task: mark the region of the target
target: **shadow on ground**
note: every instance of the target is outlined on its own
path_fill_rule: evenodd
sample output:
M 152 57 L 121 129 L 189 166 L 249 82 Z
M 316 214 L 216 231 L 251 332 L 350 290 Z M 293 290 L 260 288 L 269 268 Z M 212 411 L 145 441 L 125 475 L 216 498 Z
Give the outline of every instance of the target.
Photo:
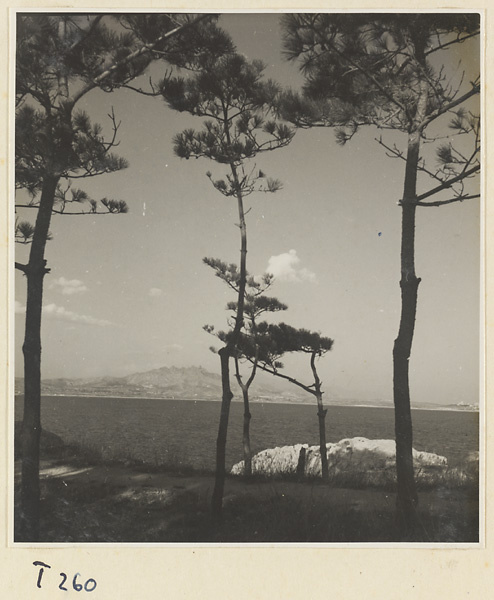
M 438 489 L 423 491 L 420 495 L 417 529 L 405 539 L 399 535 L 395 526 L 394 495 L 391 491 L 379 489 L 352 489 L 328 486 L 316 481 L 259 480 L 248 482 L 231 477 L 226 480 L 222 523 L 218 524 L 211 521 L 209 505 L 213 482 L 213 475 L 201 473 L 177 474 L 141 467 L 103 464 L 91 465 L 57 459 L 44 459 L 41 466 L 42 512 L 41 519 L 41 541 L 48 542 L 393 542 L 401 541 L 424 542 L 478 542 L 478 495 L 475 489 Z M 20 465 L 16 463 L 16 479 L 18 484 Z

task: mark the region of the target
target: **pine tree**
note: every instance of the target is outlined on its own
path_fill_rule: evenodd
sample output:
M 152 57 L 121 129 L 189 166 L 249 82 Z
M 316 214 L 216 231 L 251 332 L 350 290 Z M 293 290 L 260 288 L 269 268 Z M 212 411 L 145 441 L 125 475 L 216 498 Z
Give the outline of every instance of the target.
M 247 272 L 244 308 L 244 318 L 245 338 L 252 341 L 250 357 L 252 367 L 249 375 L 246 380 L 242 373 L 241 365 L 243 354 L 237 349 L 233 356 L 235 368 L 235 377 L 242 393 L 244 407 L 242 440 L 244 461 L 244 478 L 249 479 L 252 474 L 252 456 L 250 438 L 250 423 L 251 419 L 249 395 L 249 390 L 256 376 L 258 363 L 257 328 L 257 323 L 261 315 L 287 310 L 287 306 L 276 298 L 265 295 L 266 290 L 272 285 L 273 276 L 267 273 L 259 278 L 252 277 Z M 233 264 L 228 265 L 217 259 L 205 258 L 204 262 L 214 269 L 216 275 L 226 283 L 238 296 L 239 286 L 239 268 Z M 230 330 L 215 332 L 214 326 L 207 325 L 203 328 L 209 333 L 214 333 L 223 344 L 227 344 L 234 328 L 238 307 L 238 301 L 228 302 L 227 309 L 234 314 L 233 320 L 229 320 Z M 216 352 L 216 348 L 211 349 Z
M 24 412 L 22 432 L 22 472 L 19 540 L 36 542 L 39 538 L 40 491 L 39 486 L 39 446 L 41 430 L 40 390 L 41 372 L 41 317 L 44 276 L 49 272 L 45 258 L 45 246 L 50 237 L 49 229 L 53 214 L 76 214 L 123 213 L 128 210 L 125 201 L 104 198 L 99 201 L 91 198 L 82 190 L 73 187 L 73 181 L 117 171 L 126 167 L 126 161 L 113 154 L 119 124 L 110 110 L 112 135 L 106 140 L 99 124 L 91 123 L 90 116 L 78 108 L 78 102 L 94 89 L 109 91 L 127 85 L 146 68 L 153 59 L 166 57 L 169 43 L 173 58 L 177 53 L 179 36 L 189 36 L 186 48 L 190 48 L 190 27 L 210 19 L 209 15 L 194 16 L 178 15 L 128 16 L 71 13 L 56 15 L 40 13 L 18 14 L 17 29 L 16 79 L 16 132 L 15 151 L 16 187 L 20 192 L 16 209 L 24 212 L 36 211 L 35 223 L 19 218 L 16 224 L 16 240 L 31 244 L 27 265 L 16 262 L 15 266 L 26 275 L 27 291 L 25 337 L 23 346 L 24 360 Z
M 329 470 L 327 458 L 326 427 L 325 422 L 327 411 L 324 406 L 323 399 L 322 383 L 318 374 L 316 360 L 323 356 L 332 349 L 334 342 L 331 338 L 322 336 L 319 332 L 312 332 L 306 329 L 297 329 L 284 323 L 276 324 L 269 324 L 264 321 L 257 324 L 254 331 L 243 333 L 240 345 L 240 352 L 249 360 L 256 363 L 259 369 L 291 382 L 316 398 L 318 410 L 319 438 L 319 445 L 321 460 L 321 469 L 322 479 L 327 482 L 329 478 Z M 313 380 L 311 384 L 303 383 L 298 379 L 286 374 L 281 370 L 285 367 L 281 361 L 283 356 L 290 353 L 300 353 L 308 355 Z
M 244 203 L 246 197 L 257 191 L 274 192 L 281 187 L 280 182 L 266 177 L 254 166 L 247 169 L 248 162 L 259 154 L 286 146 L 293 137 L 292 129 L 272 117 L 269 108 L 279 90 L 273 82 L 262 80 L 264 66 L 259 60 L 250 62 L 236 52 L 228 52 L 220 57 L 203 58 L 189 64 L 186 77 L 171 78 L 163 90 L 163 97 L 171 108 L 205 118 L 202 130 L 187 129 L 174 137 L 175 155 L 184 159 L 205 157 L 228 167 L 225 176 L 216 180 L 210 172 L 206 173 L 215 189 L 223 195 L 236 200 L 241 242 L 237 301 L 238 305 L 232 334 L 225 346 L 219 350 L 222 382 L 222 400 L 216 450 L 215 484 L 212 499 L 212 510 L 215 520 L 221 516 L 225 476 L 225 455 L 230 405 L 232 397 L 229 378 L 229 364 L 235 350 L 244 322 L 244 310 L 247 273 L 246 263 L 247 249 L 247 234 Z
M 342 144 L 350 140 L 362 126 L 375 126 L 381 133 L 377 140 L 389 156 L 403 160 L 405 164 L 403 197 L 398 201 L 402 211 L 401 265 L 401 315 L 398 335 L 393 348 L 393 382 L 397 460 L 397 506 L 399 520 L 405 531 L 413 529 L 418 498 L 414 478 L 412 454 L 412 427 L 409 385 L 409 366 L 416 312 L 418 288 L 420 281 L 415 272 L 415 216 L 417 207 L 435 207 L 480 197 L 477 190 L 468 180 L 480 171 L 480 144 L 478 105 L 475 100 L 480 90 L 478 74 L 465 74 L 446 66 L 448 50 L 479 35 L 479 16 L 471 13 L 385 14 L 314 14 L 291 14 L 283 17 L 285 51 L 289 59 L 299 60 L 306 79 L 302 94 L 287 92 L 281 105 L 281 114 L 301 127 L 328 126 L 336 129 L 337 141 Z M 381 134 L 387 130 L 404 133 L 406 150 L 384 140 Z M 425 151 L 423 141 L 436 148 L 436 166 L 431 164 L 430 152 Z M 435 184 L 427 189 L 424 176 L 430 176 Z M 418 183 L 426 189 L 422 192 L 417 191 Z M 440 199 L 428 200 L 436 194 L 441 194 Z

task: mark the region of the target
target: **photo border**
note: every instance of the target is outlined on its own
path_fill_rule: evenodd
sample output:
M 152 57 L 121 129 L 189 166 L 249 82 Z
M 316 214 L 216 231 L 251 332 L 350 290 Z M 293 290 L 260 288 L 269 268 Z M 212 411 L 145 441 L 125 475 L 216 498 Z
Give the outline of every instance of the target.
M 1 455 L 5 468 L 1 475 L 8 497 L 1 496 L 0 504 L 4 517 L 4 544 L 0 550 L 1 571 L 7 583 L 7 598 L 39 596 L 53 599 L 59 591 L 55 588 L 36 588 L 37 569 L 32 562 L 38 560 L 51 565 L 53 571 L 80 572 L 99 581 L 91 596 L 97 598 L 179 597 L 188 599 L 211 594 L 221 598 L 320 598 L 337 594 L 338 599 L 361 597 L 392 598 L 443 598 L 489 597 L 494 562 L 488 543 L 492 530 L 486 517 L 490 507 L 488 496 L 488 431 L 487 396 L 489 390 L 486 366 L 489 361 L 489 279 L 485 270 L 489 265 L 492 240 L 492 210 L 487 204 L 487 175 L 483 169 L 481 181 L 483 195 L 481 244 L 483 248 L 484 293 L 481 330 L 485 332 L 485 360 L 481 366 L 480 449 L 481 489 L 480 497 L 480 543 L 450 544 L 357 543 L 345 544 L 176 544 L 106 543 L 34 544 L 12 543 L 13 455 L 13 318 L 6 306 L 13 306 L 13 244 L 7 224 L 13 220 L 13 202 L 5 202 L 0 227 L 1 240 L 10 240 L 2 245 L 2 273 L 9 282 L 3 295 L 0 328 L 7 330 L 9 343 L 0 347 L 0 364 L 6 377 L 2 396 L 4 442 Z M 269 8 L 230 2 L 227 9 L 219 3 L 170 2 L 166 6 L 153 3 L 142 9 L 120 1 L 116 7 L 109 2 L 95 4 L 83 2 L 72 8 L 53 2 L 27 2 L 2 6 L 9 16 L 2 21 L 3 44 L 8 44 L 8 24 L 12 25 L 16 12 L 87 12 L 104 10 L 146 12 L 292 12 L 316 10 L 347 12 L 435 12 L 439 10 L 481 13 L 483 27 L 482 66 L 483 87 L 481 110 L 484 121 L 482 164 L 487 165 L 488 146 L 485 130 L 490 131 L 490 120 L 486 118 L 486 89 L 491 81 L 485 68 L 493 54 L 487 40 L 494 27 L 487 2 L 475 7 L 458 4 L 449 7 L 445 3 L 409 8 L 398 2 L 375 6 L 375 2 L 355 5 L 350 1 L 344 9 L 335 3 L 322 7 L 270 2 Z M 9 82 L 2 78 L 2 109 L 5 128 L 1 133 L 3 154 L 0 161 L 0 173 L 8 184 L 3 197 L 11 200 L 13 196 L 13 169 L 7 167 L 13 146 L 12 110 L 13 84 L 12 66 L 15 55 L 11 44 L 2 59 L 10 70 Z

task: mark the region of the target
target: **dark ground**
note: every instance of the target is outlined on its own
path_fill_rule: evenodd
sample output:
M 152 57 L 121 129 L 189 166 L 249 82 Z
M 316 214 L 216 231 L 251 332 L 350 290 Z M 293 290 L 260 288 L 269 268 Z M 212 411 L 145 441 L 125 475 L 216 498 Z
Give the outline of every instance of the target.
M 213 475 L 200 473 L 178 474 L 133 466 L 111 465 L 83 465 L 52 458 L 42 460 L 42 507 L 41 534 L 43 542 L 383 542 L 406 541 L 439 542 L 478 542 L 478 499 L 470 489 L 441 489 L 422 491 L 420 495 L 417 531 L 405 541 L 398 533 L 394 521 L 395 498 L 392 491 L 376 489 L 353 489 L 328 486 L 316 481 L 259 480 L 246 482 L 238 478 L 228 478 L 225 487 L 223 523 L 215 525 L 210 518 L 209 503 L 213 485 Z M 21 464 L 16 467 L 17 479 Z
M 97 450 L 66 445 L 57 435 L 43 431 L 41 441 L 41 515 L 40 530 L 42 542 L 385 542 L 477 542 L 479 514 L 478 474 L 469 473 L 467 478 L 458 478 L 455 471 L 440 484 L 420 490 L 416 530 L 405 537 L 395 525 L 395 496 L 392 485 L 385 489 L 360 485 L 358 479 L 324 484 L 319 480 L 254 479 L 249 481 L 236 477 L 226 477 L 222 523 L 214 523 L 211 518 L 210 503 L 215 475 L 177 466 L 166 467 L 125 461 L 104 461 Z M 15 492 L 17 509 L 20 478 L 20 422 L 16 425 L 15 466 Z

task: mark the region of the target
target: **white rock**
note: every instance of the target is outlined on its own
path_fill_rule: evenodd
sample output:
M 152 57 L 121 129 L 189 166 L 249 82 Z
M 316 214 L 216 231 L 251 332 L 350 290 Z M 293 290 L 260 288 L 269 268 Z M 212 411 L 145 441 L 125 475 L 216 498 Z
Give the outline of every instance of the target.
M 343 475 L 351 477 L 357 476 L 359 483 L 380 484 L 393 480 L 395 476 L 395 465 L 396 449 L 394 440 L 370 440 L 361 436 L 349 439 L 344 439 L 337 443 L 327 443 L 327 455 L 330 475 Z M 260 474 L 268 476 L 291 475 L 296 475 L 302 448 L 305 449 L 304 475 L 308 477 L 321 477 L 321 463 L 319 446 L 311 446 L 299 444 L 293 446 L 287 446 L 264 450 L 253 456 L 252 461 L 252 469 L 254 474 Z M 417 478 L 422 480 L 429 479 L 433 474 L 443 470 L 447 467 L 447 458 L 435 454 L 413 450 L 414 467 Z M 232 475 L 242 475 L 244 468 L 243 460 L 233 466 L 231 471 Z
M 299 458 L 302 447 L 307 449 L 308 445 L 298 444 L 294 446 L 289 446 L 279 447 L 262 451 L 252 457 L 252 470 L 254 474 L 273 475 L 287 475 L 296 473 Z M 242 475 L 244 470 L 244 460 L 232 466 L 231 474 L 236 475 Z

